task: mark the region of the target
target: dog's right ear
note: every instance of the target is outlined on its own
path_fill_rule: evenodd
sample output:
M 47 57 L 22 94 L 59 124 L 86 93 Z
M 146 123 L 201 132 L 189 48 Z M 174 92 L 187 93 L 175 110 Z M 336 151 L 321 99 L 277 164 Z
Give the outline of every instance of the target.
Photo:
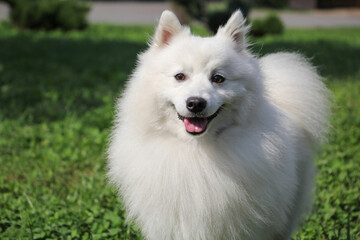
M 170 41 L 172 37 L 173 37 L 181 31 L 181 25 L 178 19 L 174 13 L 170 11 L 166 10 L 162 13 L 162 14 L 160 18 L 159 23 L 156 29 L 153 41 L 153 45 L 157 46 L 158 47 L 162 47 L 165 45 L 169 44 Z

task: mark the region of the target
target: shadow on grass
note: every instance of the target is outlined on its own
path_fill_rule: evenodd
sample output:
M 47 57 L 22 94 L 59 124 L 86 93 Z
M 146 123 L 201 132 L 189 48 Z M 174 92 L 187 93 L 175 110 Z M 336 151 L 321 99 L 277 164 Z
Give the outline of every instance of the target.
M 37 39 L 21 36 L 0 39 L 0 119 L 23 119 L 30 122 L 57 121 L 69 115 L 80 116 L 94 109 L 105 106 L 111 106 L 121 90 L 128 76 L 135 65 L 137 53 L 145 48 L 146 44 L 116 40 L 105 40 L 99 41 L 84 39 L 60 39 L 53 38 Z M 293 51 L 301 53 L 312 59 L 313 63 L 318 66 L 322 75 L 334 77 L 342 79 L 359 74 L 360 58 L 360 48 L 342 42 L 319 40 L 308 42 L 275 41 L 261 45 L 256 43 L 253 47 L 253 52 L 263 55 L 269 53 L 280 51 Z M 110 107 L 108 119 L 102 125 L 107 125 L 113 111 Z
M 80 115 L 92 109 L 100 107 L 109 101 L 113 102 L 124 85 L 127 76 L 134 67 L 137 53 L 147 45 L 132 42 L 108 40 L 98 41 L 93 40 L 49 39 L 36 39 L 25 37 L 13 37 L 11 38 L 0 39 L 0 117 L 14 119 L 22 118 L 27 121 L 32 122 L 52 121 L 61 119 L 67 115 Z

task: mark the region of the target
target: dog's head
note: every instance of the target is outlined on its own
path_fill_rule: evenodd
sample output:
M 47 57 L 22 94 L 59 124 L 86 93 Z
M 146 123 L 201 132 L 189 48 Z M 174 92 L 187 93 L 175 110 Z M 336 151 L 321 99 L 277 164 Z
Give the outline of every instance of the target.
M 226 25 L 220 28 L 215 36 L 205 38 L 192 35 L 187 27 L 183 27 L 173 13 L 169 11 L 164 11 L 161 17 L 149 49 L 139 57 L 139 64 L 136 77 L 142 79 L 148 83 L 143 86 L 143 91 L 153 92 L 155 100 L 151 104 L 157 108 L 151 110 L 157 117 L 153 129 L 165 130 L 184 137 L 202 136 L 210 132 L 217 135 L 232 126 L 241 124 L 252 109 L 261 90 L 260 73 L 256 59 L 246 49 L 247 44 L 245 37 L 247 30 L 243 17 L 240 11 L 235 12 L 228 21 Z

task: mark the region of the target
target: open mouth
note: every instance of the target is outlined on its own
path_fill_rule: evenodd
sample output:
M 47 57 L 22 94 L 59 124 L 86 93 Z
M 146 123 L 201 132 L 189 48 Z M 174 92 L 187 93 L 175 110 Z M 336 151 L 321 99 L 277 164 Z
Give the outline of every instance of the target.
M 187 132 L 193 135 L 199 135 L 205 132 L 209 123 L 217 116 L 221 109 L 221 106 L 215 113 L 210 116 L 206 117 L 187 117 L 181 116 L 178 112 L 178 118 L 184 122 L 184 125 Z

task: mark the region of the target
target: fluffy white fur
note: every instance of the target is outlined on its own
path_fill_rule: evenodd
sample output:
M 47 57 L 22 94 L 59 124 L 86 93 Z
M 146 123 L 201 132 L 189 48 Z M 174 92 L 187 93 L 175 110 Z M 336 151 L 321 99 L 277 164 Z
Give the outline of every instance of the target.
M 328 126 L 327 118 L 329 110 L 328 91 L 315 71 L 304 58 L 296 54 L 288 53 L 272 54 L 259 59 L 248 52 L 245 36 L 247 30 L 240 12 L 235 12 L 228 22 L 215 36 L 204 38 L 191 35 L 189 29 L 181 25 L 173 13 L 165 11 L 162 15 L 153 40 L 148 50 L 139 56 L 138 65 L 117 105 L 117 115 L 108 152 L 108 175 L 112 184 L 118 188 L 127 210 L 128 218 L 137 223 L 146 239 L 153 240 L 171 239 L 180 240 L 202 239 L 207 240 L 232 239 L 288 239 L 304 215 L 311 207 L 314 177 L 313 154 L 314 147 L 323 140 Z M 189 117 L 193 116 L 186 108 L 186 99 L 193 96 L 202 97 L 208 102 L 202 116 L 211 116 L 221 107 L 219 114 L 208 124 L 206 132 L 196 137 L 188 133 L 178 115 Z M 218 84 L 209 80 L 214 73 L 220 73 L 227 80 Z M 183 73 L 187 76 L 183 82 L 173 78 L 178 73 Z

